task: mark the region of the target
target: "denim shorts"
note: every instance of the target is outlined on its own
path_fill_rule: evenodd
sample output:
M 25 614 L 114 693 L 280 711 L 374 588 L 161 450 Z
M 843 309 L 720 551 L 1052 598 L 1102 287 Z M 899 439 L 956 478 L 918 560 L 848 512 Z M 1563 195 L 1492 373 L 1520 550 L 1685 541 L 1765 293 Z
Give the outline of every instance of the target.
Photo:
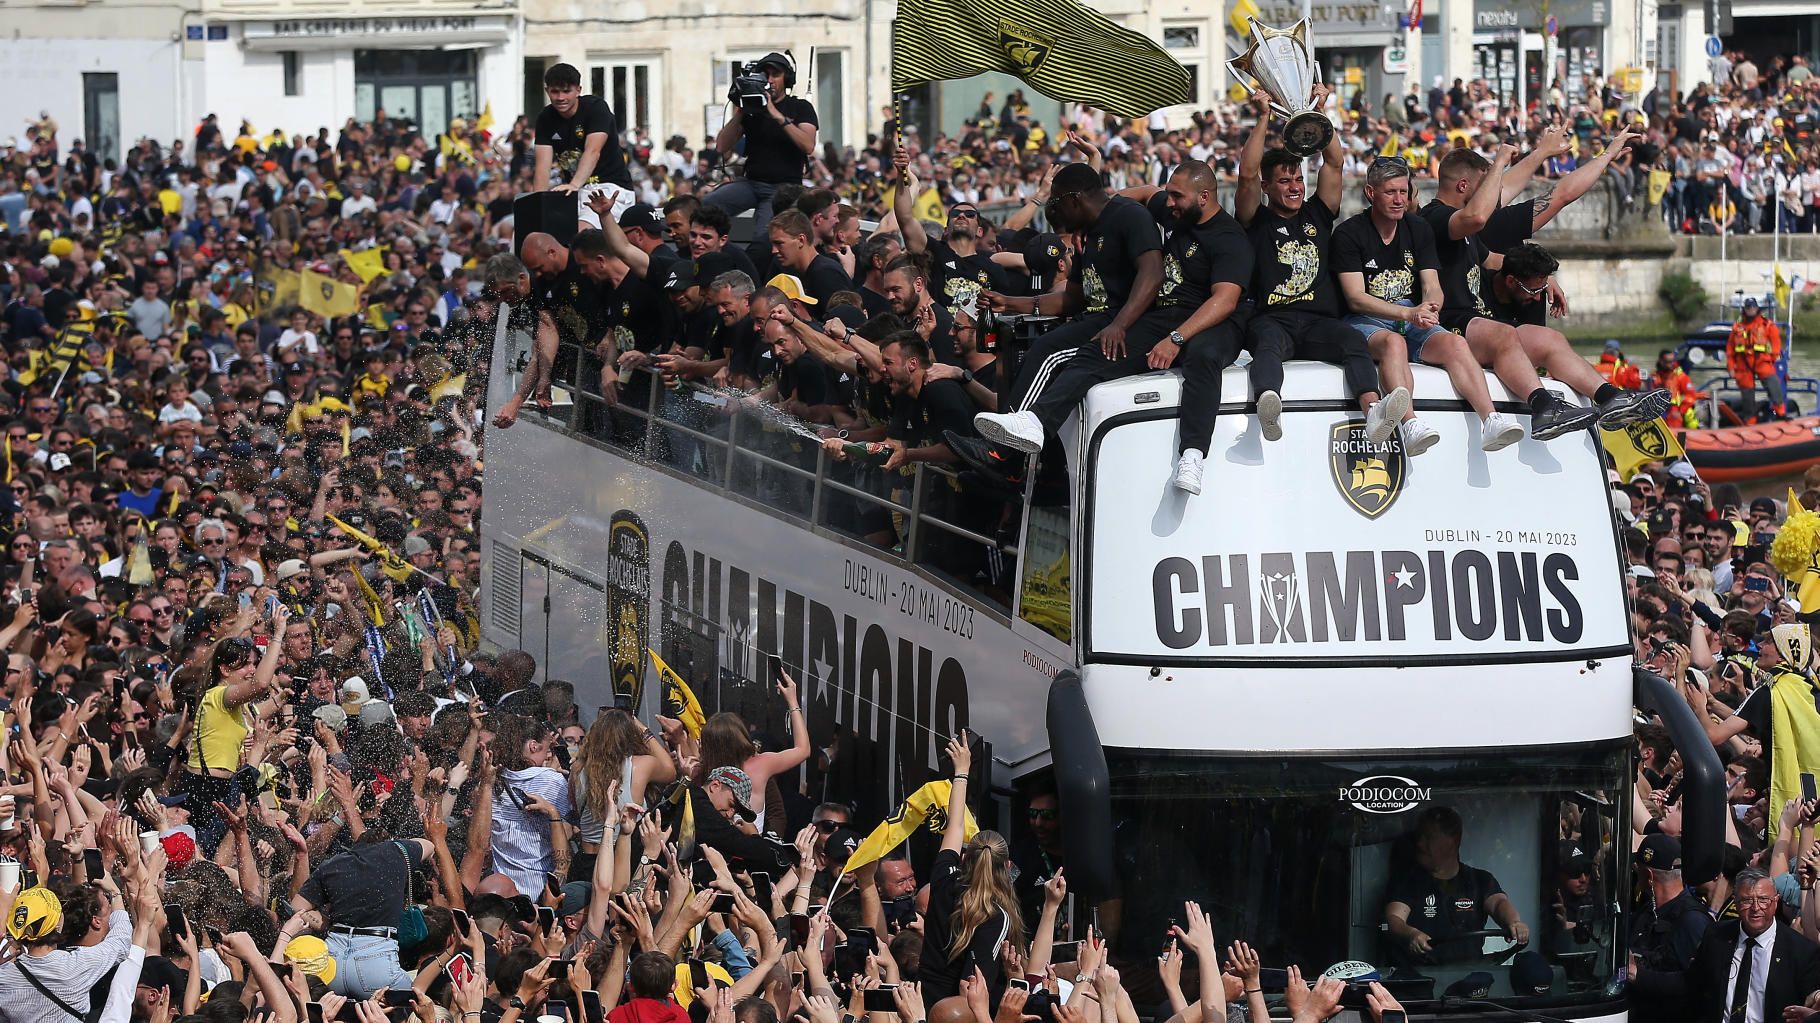
M 335 992 L 351 999 L 366 999 L 383 986 L 397 991 L 407 989 L 414 983 L 413 975 L 402 968 L 399 956 L 399 947 L 395 938 L 369 935 L 351 935 L 331 931 L 325 937 L 326 944 L 337 965 L 337 973 L 330 987 Z
M 1445 328 L 1439 325 L 1426 328 L 1417 328 L 1405 321 L 1356 313 L 1345 316 L 1345 322 L 1360 332 L 1368 341 L 1378 330 L 1387 330 L 1403 336 L 1407 346 L 1409 359 L 1412 363 L 1419 361 L 1419 353 L 1424 343 L 1436 333 L 1444 332 Z M 1414 306 L 1410 301 L 1396 303 L 1407 307 Z

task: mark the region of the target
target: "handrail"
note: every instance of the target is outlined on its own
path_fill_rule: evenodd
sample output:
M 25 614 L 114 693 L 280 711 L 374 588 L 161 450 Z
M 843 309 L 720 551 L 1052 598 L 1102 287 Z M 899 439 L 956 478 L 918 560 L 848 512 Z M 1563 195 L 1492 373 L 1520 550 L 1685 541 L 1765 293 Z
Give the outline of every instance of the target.
M 521 412 L 565 433 L 594 439 L 648 464 L 667 465 L 664 438 L 685 439 L 701 446 L 700 456 L 709 471 L 689 473 L 693 482 L 737 499 L 780 508 L 776 499 L 736 485 L 742 470 L 759 469 L 805 485 L 799 494 L 805 504 L 787 503 L 785 519 L 808 528 L 828 527 L 840 500 L 881 509 L 904 518 L 901 550 L 884 552 L 911 564 L 929 566 L 927 543 L 936 534 L 954 537 L 1017 558 L 1024 540 L 1021 528 L 1014 542 L 1005 542 L 931 510 L 935 494 L 959 478 L 945 466 L 917 462 L 903 485 L 886 485 L 882 494 L 867 490 L 862 479 L 842 479 L 827 451 L 815 445 L 812 459 L 790 460 L 783 449 L 768 449 L 755 438 L 789 437 L 791 430 L 748 411 L 716 416 L 716 422 L 693 424 L 665 408 L 666 399 L 679 393 L 664 385 L 661 376 L 646 367 L 634 370 L 645 382 L 621 387 L 622 401 L 610 405 L 598 391 L 599 358 L 578 344 L 563 342 L 550 381 L 568 391 L 568 404 L 544 410 L 528 403 Z M 949 582 L 996 606 L 999 602 L 969 581 L 943 575 Z M 618 428 L 637 423 L 638 441 L 628 444 Z M 515 389 L 523 370 L 507 367 Z M 638 400 L 625 400 L 638 385 L 646 388 Z M 807 457 L 811 452 L 798 447 L 796 453 Z M 710 389 L 691 383 L 698 392 Z M 750 434 L 755 421 L 760 432 Z

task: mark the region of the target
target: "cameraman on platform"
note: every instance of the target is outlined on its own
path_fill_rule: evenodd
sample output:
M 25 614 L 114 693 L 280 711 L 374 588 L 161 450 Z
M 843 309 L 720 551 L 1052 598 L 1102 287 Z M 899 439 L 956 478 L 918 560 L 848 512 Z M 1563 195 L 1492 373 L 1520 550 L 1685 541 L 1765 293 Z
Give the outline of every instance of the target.
M 744 177 L 726 181 L 705 196 L 704 202 L 735 216 L 747 210 L 754 210 L 753 238 L 764 241 L 773 212 L 771 199 L 778 185 L 802 182 L 807 156 L 815 151 L 818 127 L 817 114 L 808 100 L 786 94 L 796 84 L 796 63 L 787 53 L 771 52 L 757 62 L 755 70 L 765 76 L 762 107 L 755 98 L 742 99 L 744 71 L 737 75 L 728 96 L 735 109 L 716 137 L 716 146 L 724 160 L 729 157 L 742 134 L 746 139 Z

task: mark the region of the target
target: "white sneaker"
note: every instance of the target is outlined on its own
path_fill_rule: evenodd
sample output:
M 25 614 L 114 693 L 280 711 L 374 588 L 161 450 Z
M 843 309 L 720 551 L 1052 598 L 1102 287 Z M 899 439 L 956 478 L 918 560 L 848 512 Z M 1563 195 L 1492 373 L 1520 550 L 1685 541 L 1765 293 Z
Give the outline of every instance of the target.
M 1259 395 L 1256 402 L 1258 419 L 1264 440 L 1273 442 L 1281 439 L 1282 433 L 1280 419 L 1282 411 L 1282 400 L 1279 393 L 1273 390 L 1268 390 Z
M 1482 428 L 1481 449 L 1487 452 L 1497 451 L 1519 441 L 1523 435 L 1523 429 L 1513 420 L 1500 412 L 1494 412 L 1483 421 Z
M 1010 413 L 980 413 L 975 415 L 974 424 L 979 434 L 990 442 L 1028 454 L 1040 453 L 1044 443 L 1044 431 L 1041 421 L 1033 412 L 1027 410 Z
M 1366 416 L 1366 438 L 1374 444 L 1381 445 L 1388 441 L 1405 415 L 1411 410 L 1411 394 L 1406 388 L 1398 387 L 1370 406 Z
M 1204 465 L 1204 457 L 1201 451 L 1190 449 L 1180 455 L 1173 479 L 1173 485 L 1178 489 L 1192 495 L 1201 494 Z
M 1438 431 L 1424 423 L 1418 417 L 1402 421 L 1401 430 L 1405 455 L 1412 457 L 1420 454 L 1439 442 L 1440 436 Z

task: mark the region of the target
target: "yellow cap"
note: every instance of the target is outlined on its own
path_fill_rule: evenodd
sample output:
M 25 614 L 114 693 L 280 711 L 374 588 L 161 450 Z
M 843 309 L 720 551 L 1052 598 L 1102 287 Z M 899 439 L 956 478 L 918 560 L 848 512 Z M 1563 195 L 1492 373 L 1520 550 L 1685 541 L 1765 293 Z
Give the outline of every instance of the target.
M 1741 520 L 1730 520 L 1730 524 L 1733 528 L 1734 533 L 1732 546 L 1739 547 L 1749 546 L 1751 537 L 1750 528 L 1748 524 Z
M 15 900 L 12 912 L 7 922 L 7 932 L 13 939 L 29 942 L 40 940 L 55 932 L 61 926 L 62 912 L 60 900 L 46 887 L 35 887 L 21 892 Z
M 818 300 L 805 294 L 801 280 L 796 276 L 788 274 L 777 274 L 766 283 L 768 287 L 776 288 L 791 299 L 812 306 L 818 304 Z
M 303 973 L 316 977 L 325 984 L 331 984 L 336 975 L 337 967 L 335 959 L 330 955 L 324 938 L 312 935 L 302 935 L 292 939 L 285 947 L 284 958 Z

